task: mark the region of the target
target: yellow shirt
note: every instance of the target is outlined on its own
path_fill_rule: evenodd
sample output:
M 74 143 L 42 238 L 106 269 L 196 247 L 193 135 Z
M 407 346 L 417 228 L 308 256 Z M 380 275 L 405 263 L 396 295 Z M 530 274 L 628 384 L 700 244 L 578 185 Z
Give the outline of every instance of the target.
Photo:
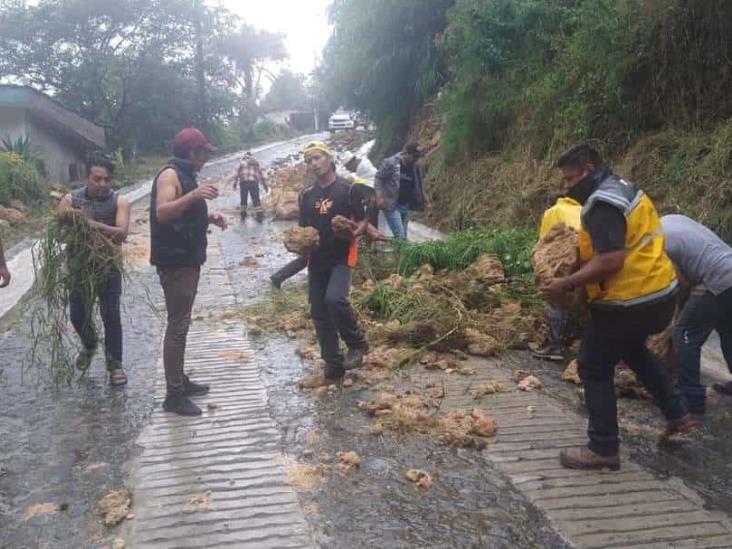
M 577 230 L 581 228 L 581 207 L 580 203 L 571 198 L 565 197 L 560 197 L 554 205 L 545 211 L 543 215 L 539 231 L 540 238 L 546 235 L 553 226 L 560 223 L 564 223 L 568 226 Z

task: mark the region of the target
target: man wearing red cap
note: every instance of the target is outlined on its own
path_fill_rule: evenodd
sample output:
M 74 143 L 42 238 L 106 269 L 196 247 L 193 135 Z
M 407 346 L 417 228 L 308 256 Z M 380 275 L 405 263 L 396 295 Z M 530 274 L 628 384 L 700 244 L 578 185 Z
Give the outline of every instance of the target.
M 184 356 L 188 330 L 200 275 L 200 269 L 206 259 L 207 231 L 209 223 L 225 229 L 227 221 L 219 214 L 208 212 L 206 201 L 218 197 L 218 186 L 209 180 L 198 185 L 197 176 L 207 161 L 210 153 L 217 149 L 206 140 L 202 132 L 194 128 L 185 128 L 178 133 L 173 142 L 174 156 L 158 174 L 153 182 L 150 207 L 151 263 L 156 266 L 164 294 L 167 312 L 167 322 L 163 352 L 167 391 L 163 410 L 187 416 L 201 415 L 201 409 L 188 397 L 205 395 L 209 390 L 209 386 L 193 383 L 184 372 Z

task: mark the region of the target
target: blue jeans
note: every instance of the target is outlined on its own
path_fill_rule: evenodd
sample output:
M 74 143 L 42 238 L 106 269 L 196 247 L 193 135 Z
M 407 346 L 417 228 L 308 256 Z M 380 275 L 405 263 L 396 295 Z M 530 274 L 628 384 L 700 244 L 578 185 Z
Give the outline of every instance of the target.
M 716 329 L 720 337 L 722 351 L 728 367 L 732 373 L 732 288 L 717 296 L 710 292 L 692 295 L 684 308 L 674 333 L 674 344 L 680 363 L 679 384 L 689 404 L 704 406 L 706 389 L 701 382 L 700 369 L 700 360 L 701 350 L 711 332 Z
M 409 207 L 404 205 L 397 204 L 394 208 L 389 210 L 384 209 L 383 212 L 388 225 L 395 239 L 403 240 L 407 240 L 407 235 L 409 220 Z

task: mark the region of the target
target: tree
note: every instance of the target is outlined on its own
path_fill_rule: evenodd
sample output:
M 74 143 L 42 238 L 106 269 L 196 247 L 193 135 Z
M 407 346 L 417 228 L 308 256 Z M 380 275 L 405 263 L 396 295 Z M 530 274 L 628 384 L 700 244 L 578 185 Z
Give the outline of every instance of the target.
M 306 79 L 304 75 L 294 73 L 288 70 L 284 70 L 275 78 L 269 91 L 262 101 L 261 106 L 262 110 L 267 111 L 291 109 L 304 109 L 310 107 L 310 102 L 306 86 Z

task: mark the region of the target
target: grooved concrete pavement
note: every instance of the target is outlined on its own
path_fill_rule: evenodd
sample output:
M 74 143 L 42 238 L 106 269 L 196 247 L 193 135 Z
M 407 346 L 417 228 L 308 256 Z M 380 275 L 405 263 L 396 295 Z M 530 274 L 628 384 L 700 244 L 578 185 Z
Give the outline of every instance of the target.
M 441 377 L 446 391 L 442 406 L 443 410 L 478 407 L 492 415 L 498 422 L 498 435 L 483 453 L 486 459 L 507 475 L 517 488 L 545 513 L 556 530 L 572 545 L 584 548 L 638 548 L 665 547 L 713 548 L 732 547 L 732 523 L 726 514 L 704 510 L 703 502 L 696 492 L 686 487 L 680 479 L 660 480 L 625 457 L 620 473 L 566 470 L 559 465 L 558 454 L 561 448 L 586 444 L 586 420 L 541 391 L 519 392 L 511 378 L 511 371 L 500 367 L 497 362 L 473 359 L 463 364 L 476 372 L 476 376 L 460 376 L 435 373 L 419 374 L 424 383 L 435 382 L 435 376 Z M 490 380 L 501 382 L 510 391 L 474 399 L 471 393 L 481 382 Z
M 162 363 L 159 368 L 154 411 L 150 423 L 137 441 L 144 449 L 134 465 L 130 486 L 134 499 L 134 520 L 128 521 L 127 546 L 142 548 L 193 548 L 214 547 L 261 548 L 310 547 L 308 531 L 295 491 L 286 483 L 278 430 L 267 408 L 267 396 L 249 346 L 240 326 L 222 331 L 221 326 L 201 324 L 194 319 L 202 313 L 219 310 L 235 303 L 234 292 L 223 264 L 215 235 L 210 235 L 209 257 L 202 276 L 186 352 L 186 368 L 196 381 L 211 384 L 211 394 L 195 400 L 205 410 L 200 418 L 182 418 L 161 411 L 165 388 Z

